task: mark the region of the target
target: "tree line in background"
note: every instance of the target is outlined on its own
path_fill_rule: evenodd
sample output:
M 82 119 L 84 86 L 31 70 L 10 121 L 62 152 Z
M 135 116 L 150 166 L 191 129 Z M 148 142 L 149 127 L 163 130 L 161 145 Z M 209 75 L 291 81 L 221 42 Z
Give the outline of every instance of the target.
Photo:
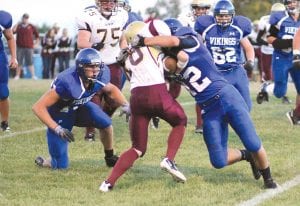
M 233 0 L 233 3 L 235 7 L 237 16 L 238 15 L 242 15 L 247 17 L 251 19 L 252 21 L 258 19 L 262 16 L 269 14 L 272 4 L 283 1 L 279 0 Z M 156 13 L 156 17 L 159 18 L 163 19 L 172 17 L 176 19 L 181 12 L 180 4 L 180 0 L 158 0 L 154 7 L 148 8 L 146 10 L 146 14 L 149 15 Z

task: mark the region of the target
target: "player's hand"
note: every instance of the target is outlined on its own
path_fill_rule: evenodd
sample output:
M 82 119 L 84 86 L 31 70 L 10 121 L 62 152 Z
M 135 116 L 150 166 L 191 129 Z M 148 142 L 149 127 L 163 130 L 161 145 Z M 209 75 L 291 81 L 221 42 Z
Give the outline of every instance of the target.
M 300 70 L 300 54 L 294 54 L 293 57 L 293 67 L 298 70 Z
M 128 104 L 123 104 L 125 105 L 121 106 L 121 110 L 119 115 L 120 117 L 124 115 L 125 113 L 126 117 L 126 122 L 128 122 L 130 117 L 131 113 L 130 105 Z
M 130 53 L 128 48 L 124 48 L 126 49 L 121 49 L 121 51 L 120 51 L 118 56 L 116 57 L 116 61 L 122 66 L 126 65 L 125 64 L 125 62 L 127 58 Z
M 251 74 L 254 68 L 254 62 L 251 60 L 247 60 L 244 65 L 244 67 L 248 74 Z
M 135 35 L 137 36 L 133 37 L 131 44 L 132 47 L 141 47 L 145 46 L 145 45 L 144 41 L 145 37 L 143 37 L 140 35 Z
M 95 50 L 100 51 L 104 46 L 105 45 L 101 42 L 97 43 L 96 43 L 92 45 L 92 48 L 97 49 Z
M 74 136 L 72 132 L 65 128 L 62 128 L 59 124 L 54 130 L 54 132 L 64 140 L 69 142 L 73 142 L 75 141 Z

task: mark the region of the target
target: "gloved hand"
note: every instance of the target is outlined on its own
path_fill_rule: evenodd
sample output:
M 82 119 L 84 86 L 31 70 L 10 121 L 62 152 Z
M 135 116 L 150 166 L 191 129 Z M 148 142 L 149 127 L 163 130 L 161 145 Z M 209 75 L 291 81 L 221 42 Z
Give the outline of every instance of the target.
M 141 47 L 145 46 L 144 41 L 145 37 L 143 37 L 140 35 L 135 35 L 137 36 L 133 37 L 131 44 L 132 47 Z
M 68 141 L 69 142 L 73 142 L 75 141 L 73 133 L 67 129 L 62 127 L 59 124 L 54 130 L 54 132 L 64 140 Z
M 125 104 L 121 106 L 121 110 L 119 115 L 120 117 L 125 114 L 126 116 L 126 122 L 128 122 L 131 114 L 130 105 L 129 104 Z
M 245 70 L 246 70 L 248 75 L 251 75 L 254 68 L 254 62 L 251 60 L 247 60 L 244 65 Z
M 120 65 L 124 67 L 125 63 L 126 60 L 129 54 L 129 49 L 127 48 L 123 49 L 121 49 L 121 52 L 120 50 L 118 57 L 117 55 L 116 60 Z
M 293 56 L 293 60 L 292 63 L 293 61 L 293 66 L 296 70 L 300 70 L 300 54 L 294 54 Z
M 105 45 L 101 42 L 97 43 L 96 43 L 92 45 L 92 48 L 97 49 L 95 50 L 100 51 L 104 46 Z

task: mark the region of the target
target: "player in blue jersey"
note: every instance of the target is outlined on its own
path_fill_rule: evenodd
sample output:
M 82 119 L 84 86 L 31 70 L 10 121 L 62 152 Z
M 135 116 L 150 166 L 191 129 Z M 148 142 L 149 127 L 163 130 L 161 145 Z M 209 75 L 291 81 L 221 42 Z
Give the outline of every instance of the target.
M 202 114 L 203 120 L 203 132 L 204 140 L 207 146 L 211 163 L 216 168 L 221 168 L 233 164 L 242 160 L 246 160 L 250 163 L 255 180 L 263 176 L 265 188 L 276 188 L 277 184 L 273 181 L 266 152 L 257 134 L 249 113 L 249 108 L 241 94 L 229 83 L 225 80 L 219 72 L 209 52 L 197 35 L 190 27 L 182 27 L 176 32 L 176 36 L 160 36 L 148 38 L 137 36 L 132 46 L 150 46 L 173 47 L 168 53 L 177 58 L 177 63 L 167 63 L 173 60 L 167 57 L 164 62 L 166 66 L 169 70 L 174 72 L 183 83 L 203 110 Z M 241 150 L 228 147 L 228 124 L 232 127 L 247 150 Z
M 12 18 L 11 14 L 5 11 L 1 10 L 0 11 L 0 108 L 1 126 L 1 130 L 4 131 L 10 131 L 10 128 L 8 124 L 9 114 L 9 90 L 8 86 L 9 72 L 9 68 L 17 68 L 18 65 L 16 57 L 16 43 L 13 34 L 11 26 L 12 26 Z M 9 61 L 5 52 L 4 45 L 2 39 L 2 35 L 6 38 L 9 51 L 11 56 Z
M 93 47 L 80 50 L 75 59 L 77 65 L 60 73 L 51 85 L 51 89 L 44 94 L 33 106 L 33 111 L 38 118 L 48 127 L 47 132 L 47 137 L 48 147 L 50 155 L 50 159 L 45 159 L 41 157 L 37 157 L 35 162 L 39 166 L 50 167 L 54 169 L 65 169 L 69 167 L 68 148 L 68 143 L 75 141 L 71 131 L 73 126 L 84 127 L 91 126 L 100 129 L 100 138 L 104 147 L 106 164 L 110 167 L 114 166 L 118 158 L 113 152 L 113 131 L 111 118 L 96 104 L 91 101 L 92 97 L 100 90 L 116 101 L 119 106 L 122 106 L 122 111 L 128 114 L 130 113 L 129 105 L 125 98 L 117 87 L 110 83 L 110 73 L 108 68 L 102 61 L 98 52 Z
M 274 87 L 273 94 L 278 98 L 282 98 L 283 103 L 290 103 L 289 99 L 285 96 L 287 92 L 287 86 L 289 73 L 293 80 L 296 88 L 299 94 L 300 88 L 300 72 L 294 69 L 292 63 L 293 54 L 292 50 L 292 46 L 293 38 L 296 32 L 300 25 L 299 14 L 299 1 L 295 0 L 284 0 L 283 2 L 286 7 L 286 11 L 273 12 L 270 17 L 269 23 L 271 25 L 269 30 L 268 43 L 272 44 L 274 48 L 272 59 L 272 69 L 274 81 Z M 262 89 L 267 92 L 269 90 L 267 85 Z
M 300 72 L 300 29 L 298 29 L 294 37 L 293 44 L 293 67 L 295 71 Z M 293 125 L 300 125 L 300 93 L 299 86 L 297 87 L 296 85 L 297 91 L 296 102 L 295 109 L 287 113 L 287 116 L 290 121 L 292 124 Z M 297 82 L 293 82 L 296 84 L 294 85 L 300 84 L 300 83 L 299 79 Z
M 202 35 L 204 42 L 212 56 L 218 70 L 222 73 L 223 77 L 239 91 L 246 102 L 250 112 L 252 105 L 249 88 L 249 82 L 246 71 L 251 73 L 253 69 L 255 56 L 254 49 L 247 37 L 252 31 L 251 22 L 248 18 L 241 16 L 235 16 L 235 9 L 232 3 L 226 0 L 219 0 L 214 7 L 214 16 L 207 15 L 198 17 L 194 26 L 195 31 Z M 245 61 L 243 49 L 245 51 L 246 61 Z

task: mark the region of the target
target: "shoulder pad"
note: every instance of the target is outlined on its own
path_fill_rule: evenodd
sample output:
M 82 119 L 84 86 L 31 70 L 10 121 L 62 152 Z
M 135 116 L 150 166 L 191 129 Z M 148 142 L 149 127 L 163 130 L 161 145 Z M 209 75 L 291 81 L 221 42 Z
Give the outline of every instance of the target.
M 215 20 L 213 16 L 209 15 L 202 15 L 204 16 L 199 16 L 196 20 L 194 28 L 196 32 L 199 32 L 197 33 L 202 34 L 205 29 L 209 26 L 215 23 Z
M 233 25 L 234 25 L 240 28 L 243 32 L 243 37 L 244 37 L 250 34 L 252 30 L 252 27 L 250 19 L 246 17 L 242 16 L 235 16 L 233 20 Z
M 276 11 L 278 12 L 273 12 L 271 13 L 269 23 L 272 25 L 276 25 L 283 17 L 287 16 L 287 13 L 284 11 Z

